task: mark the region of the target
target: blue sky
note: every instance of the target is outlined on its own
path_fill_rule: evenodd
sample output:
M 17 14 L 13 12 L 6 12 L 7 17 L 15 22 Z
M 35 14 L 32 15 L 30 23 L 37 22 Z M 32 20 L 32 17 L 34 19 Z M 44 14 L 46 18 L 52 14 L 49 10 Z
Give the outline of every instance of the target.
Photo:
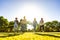
M 35 16 L 37 20 L 39 23 L 39 21 L 41 17 L 44 18 L 45 22 L 48 21 L 56 20 L 60 21 L 60 1 L 56 0 L 0 0 L 0 16 L 4 16 L 6 18 L 10 21 L 14 20 L 16 16 L 17 18 L 18 16 L 18 20 L 20 20 L 20 19 L 24 17 L 22 16 L 26 16 L 27 20 L 33 21 L 33 19 Z

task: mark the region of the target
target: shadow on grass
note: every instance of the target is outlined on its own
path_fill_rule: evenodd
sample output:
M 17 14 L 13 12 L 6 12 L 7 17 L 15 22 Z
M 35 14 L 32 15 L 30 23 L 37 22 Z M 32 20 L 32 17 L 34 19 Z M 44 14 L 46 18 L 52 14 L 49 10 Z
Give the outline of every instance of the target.
M 25 33 L 23 32 L 21 33 L 7 33 L 5 36 L 5 33 L 2 37 L 1 35 L 0 38 L 10 37 L 15 36 L 21 35 Z
M 49 34 L 43 34 L 35 33 L 35 34 L 43 36 L 48 36 L 53 37 L 60 38 L 60 36 Z

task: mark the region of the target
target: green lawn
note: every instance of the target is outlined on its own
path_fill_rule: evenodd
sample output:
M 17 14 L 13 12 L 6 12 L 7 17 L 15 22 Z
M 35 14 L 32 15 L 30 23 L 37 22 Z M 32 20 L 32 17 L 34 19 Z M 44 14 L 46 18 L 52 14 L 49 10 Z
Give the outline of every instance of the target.
M 18 32 L 14 33 L 15 32 L 8 33 L 4 32 L 0 32 L 0 40 L 60 40 L 60 32 L 26 32 L 24 33 L 20 32 L 16 33 Z

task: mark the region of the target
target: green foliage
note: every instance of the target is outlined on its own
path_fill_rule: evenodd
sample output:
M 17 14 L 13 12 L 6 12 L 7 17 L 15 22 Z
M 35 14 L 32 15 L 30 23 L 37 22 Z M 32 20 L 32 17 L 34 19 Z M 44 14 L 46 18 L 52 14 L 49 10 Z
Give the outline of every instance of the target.
M 6 31 L 7 28 L 9 24 L 8 20 L 2 16 L 0 16 L 0 31 Z
M 44 31 L 47 32 L 60 32 L 60 22 L 59 22 L 56 20 L 55 20 L 51 22 L 46 22 L 44 25 Z M 11 32 L 14 26 L 14 21 L 12 21 L 8 22 L 8 20 L 2 16 L 0 16 L 0 31 L 7 31 L 10 30 Z M 40 27 L 39 24 L 37 24 L 36 29 L 36 31 L 40 31 Z M 29 21 L 26 23 L 31 25 L 33 24 Z M 18 28 L 20 28 L 20 23 L 19 21 Z M 30 31 L 29 29 L 28 31 Z M 32 29 L 31 31 L 33 31 Z
M 46 22 L 45 25 L 45 31 L 51 31 L 55 32 L 60 31 L 60 22 L 59 22 L 55 20 L 51 22 Z
M 8 25 L 9 24 L 7 19 L 6 19 L 2 16 L 0 16 L 0 27 L 7 27 Z
M 9 26 L 14 26 L 14 21 L 10 21 L 9 24 Z

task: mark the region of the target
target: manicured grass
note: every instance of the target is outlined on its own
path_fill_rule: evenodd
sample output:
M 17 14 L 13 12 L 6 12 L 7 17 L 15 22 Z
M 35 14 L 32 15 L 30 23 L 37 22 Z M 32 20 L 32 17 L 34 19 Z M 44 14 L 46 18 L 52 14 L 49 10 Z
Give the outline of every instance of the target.
M 18 32 L 18 33 L 0 33 L 1 36 L 0 37 L 0 40 L 60 40 L 59 36 L 60 37 L 60 32 L 25 32 L 25 33 Z M 2 35 L 6 37 L 1 37 Z M 57 36 L 57 37 L 54 37 L 54 36 Z M 3 34 L 1 35 L 1 34 Z M 8 35 L 8 36 L 7 35 Z

